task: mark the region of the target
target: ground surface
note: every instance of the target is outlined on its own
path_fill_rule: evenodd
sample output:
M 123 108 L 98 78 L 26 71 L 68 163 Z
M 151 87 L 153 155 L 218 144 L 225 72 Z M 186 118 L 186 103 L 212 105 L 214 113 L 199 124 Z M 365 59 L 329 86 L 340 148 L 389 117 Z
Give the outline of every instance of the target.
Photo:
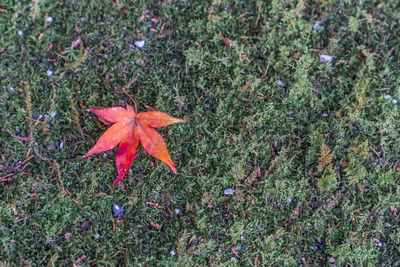
M 304 264 L 351 266 L 399 265 L 400 233 L 398 211 L 400 207 L 400 116 L 397 101 L 400 97 L 400 6 L 398 1 L 290 1 L 78 1 L 19 1 L 3 0 L 0 4 L 0 174 L 0 259 L 3 264 L 63 266 L 80 265 L 159 265 L 292 266 Z M 179 173 L 175 176 L 166 166 L 140 149 L 126 177 L 118 187 L 111 186 L 117 174 L 114 161 L 116 149 L 87 158 L 82 158 L 108 126 L 85 110 L 131 103 L 121 89 L 124 85 L 136 100 L 140 111 L 146 110 L 146 105 L 176 117 L 186 119 L 187 123 L 160 128 Z M 125 211 L 119 218 L 113 217 L 112 206 L 118 203 Z M 146 40 L 142 49 L 135 46 L 136 40 Z

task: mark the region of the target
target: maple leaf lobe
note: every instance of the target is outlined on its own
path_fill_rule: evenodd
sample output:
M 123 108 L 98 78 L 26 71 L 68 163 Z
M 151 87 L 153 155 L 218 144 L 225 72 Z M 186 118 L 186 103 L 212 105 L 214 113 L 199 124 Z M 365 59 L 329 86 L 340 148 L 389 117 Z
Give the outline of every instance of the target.
M 137 119 L 138 119 L 140 123 L 145 124 L 151 127 L 156 128 L 164 127 L 175 123 L 182 123 L 187 121 L 185 120 L 174 118 L 165 113 L 157 111 L 149 111 L 147 112 L 142 112 L 138 114 L 137 115 Z
M 112 108 L 98 109 L 90 109 L 89 111 L 97 115 L 107 121 L 112 122 L 116 122 L 120 121 L 129 116 L 129 112 L 128 110 L 121 107 L 110 107 Z
M 122 139 L 124 139 L 129 133 L 129 129 L 124 121 L 122 121 L 114 124 L 104 132 L 104 134 L 99 138 L 94 147 L 87 152 L 84 156 L 84 157 L 88 157 L 93 154 L 103 152 L 111 149 L 118 145 Z

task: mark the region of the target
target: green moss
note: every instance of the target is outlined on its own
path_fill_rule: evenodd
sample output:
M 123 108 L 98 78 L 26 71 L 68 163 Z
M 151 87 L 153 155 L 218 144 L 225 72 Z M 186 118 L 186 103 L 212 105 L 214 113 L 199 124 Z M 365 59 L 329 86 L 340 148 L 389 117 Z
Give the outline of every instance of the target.
M 398 234 L 400 135 L 399 105 L 392 102 L 400 99 L 399 84 L 398 24 L 399 4 L 395 1 L 361 1 L 357 6 L 351 1 L 156 1 L 117 1 L 106 3 L 91 1 L 20 1 L 5 0 L 0 6 L 0 38 L 0 178 L 0 264 L 65 265 L 104 265 L 195 266 L 199 265 L 252 266 L 257 258 L 258 265 L 326 265 L 335 258 L 335 265 L 398 265 L 399 238 Z M 172 174 L 166 166 L 140 149 L 121 186 L 113 187 L 111 182 L 116 178 L 115 149 L 86 159 L 82 158 L 107 127 L 86 109 L 117 106 L 130 101 L 121 89 L 124 85 L 137 102 L 139 111 L 152 107 L 176 117 L 186 119 L 187 123 L 160 129 L 178 171 L 177 175 Z M 112 216 L 112 206 L 117 203 L 126 210 L 118 220 Z M 320 54 L 332 55 L 332 62 L 320 61 Z M 142 50 L 134 46 L 135 40 L 147 41 Z M 78 38 L 81 44 L 60 56 Z M 230 42 L 229 49 L 221 39 L 221 33 Z M 230 188 L 235 191 L 233 195 L 225 195 L 224 190 Z M 326 162 L 321 157 L 322 146 L 327 153 Z M 46 14 L 54 19 L 51 23 L 45 21 Z

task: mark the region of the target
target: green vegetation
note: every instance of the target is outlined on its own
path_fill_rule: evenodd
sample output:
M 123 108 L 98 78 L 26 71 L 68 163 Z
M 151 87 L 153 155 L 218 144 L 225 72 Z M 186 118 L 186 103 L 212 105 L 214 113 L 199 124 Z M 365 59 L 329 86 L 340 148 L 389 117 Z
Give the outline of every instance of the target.
M 99 265 L 198 266 L 214 265 L 235 266 L 294 266 L 302 264 L 324 266 L 400 266 L 400 222 L 397 210 L 400 206 L 400 112 L 396 100 L 400 98 L 400 1 L 335 1 L 331 0 L 267 1 L 89 1 L 3 0 L 0 4 L 0 199 L 0 264 L 43 266 Z M 139 111 L 145 111 L 149 106 L 178 118 L 186 119 L 187 123 L 160 128 L 178 172 L 175 176 L 166 165 L 152 158 L 140 148 L 128 173 L 119 186 L 111 186 L 117 174 L 114 161 L 116 149 L 87 158 L 82 158 L 107 127 L 86 109 L 123 105 L 131 100 L 120 90 L 124 85 L 137 102 Z M 113 204 L 120 204 L 126 211 L 116 219 L 112 213 Z M 135 46 L 136 40 L 146 40 L 143 49 Z M 222 42 L 221 34 L 230 42 L 230 48 Z M 234 189 L 234 194 L 224 194 L 225 189 Z

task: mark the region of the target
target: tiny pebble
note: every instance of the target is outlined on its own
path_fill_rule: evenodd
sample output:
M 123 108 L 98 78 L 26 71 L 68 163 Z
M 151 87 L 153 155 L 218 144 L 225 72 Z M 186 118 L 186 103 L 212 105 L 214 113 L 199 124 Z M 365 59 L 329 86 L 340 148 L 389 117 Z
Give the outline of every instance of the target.
M 177 208 L 176 207 L 175 212 L 176 214 L 180 214 L 181 210 Z
M 24 34 L 25 33 L 21 30 L 18 30 L 17 33 L 19 36 L 23 36 Z
M 48 23 L 52 23 L 53 22 L 53 18 L 50 16 L 49 15 L 46 19 L 47 24 Z
M 391 97 L 391 95 L 389 94 L 387 94 L 383 97 L 386 99 L 390 99 Z
M 101 238 L 100 237 L 101 235 L 97 233 L 94 235 L 95 239 Z
M 113 207 L 113 216 L 116 217 L 125 211 L 124 210 L 124 209 L 117 204 L 114 204 Z
M 139 48 L 143 48 L 145 44 L 145 41 L 143 40 L 137 40 L 139 41 L 135 41 L 135 46 Z
M 171 250 L 170 253 L 171 256 L 175 256 L 176 254 L 177 253 L 173 250 Z
M 335 262 L 335 258 L 331 257 L 329 257 L 329 261 L 330 263 L 334 263 Z
M 49 69 L 46 71 L 46 75 L 49 76 L 53 75 L 53 71 Z
M 321 28 L 321 24 L 318 22 L 316 22 L 313 27 L 314 30 L 320 29 Z
M 332 61 L 333 57 L 329 55 L 323 54 L 321 55 L 320 56 L 320 60 L 324 62 L 328 62 Z
M 393 104 L 397 104 L 398 102 L 398 100 L 397 99 L 393 99 L 392 102 Z
M 234 192 L 234 190 L 230 188 L 229 189 L 225 189 L 224 192 L 225 195 L 232 195 Z

